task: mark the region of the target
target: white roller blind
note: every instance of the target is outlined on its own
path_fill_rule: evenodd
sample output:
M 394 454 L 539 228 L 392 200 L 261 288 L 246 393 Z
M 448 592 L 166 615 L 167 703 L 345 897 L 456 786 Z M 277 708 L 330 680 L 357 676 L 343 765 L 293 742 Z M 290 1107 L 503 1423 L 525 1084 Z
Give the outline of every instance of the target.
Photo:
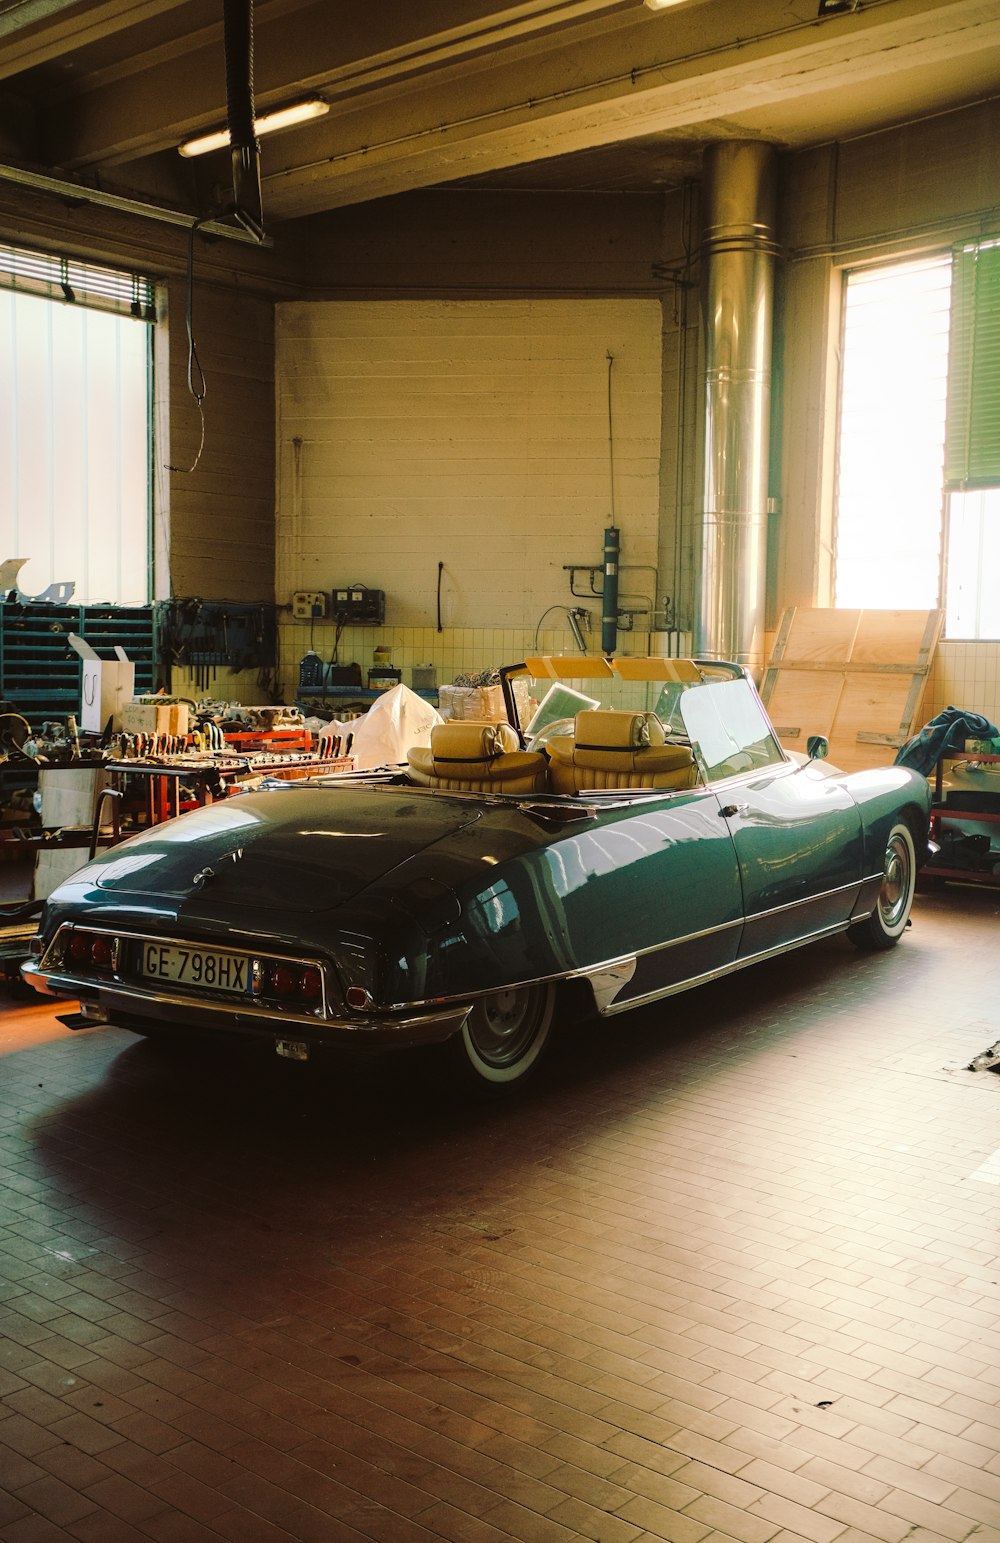
M 73 582 L 75 603 L 146 603 L 150 596 L 149 551 L 150 505 L 150 324 L 132 319 L 131 280 L 126 275 L 116 301 L 108 289 L 97 306 L 66 300 L 56 282 L 55 298 L 44 297 L 54 281 L 37 270 L 27 276 L 34 254 L 18 253 L 14 284 L 8 249 L 0 251 L 0 429 L 0 558 L 27 559 L 17 581 L 25 593 L 38 594 L 55 582 Z M 67 269 L 73 289 L 81 274 L 70 264 Z M 140 309 L 152 314 L 152 300 L 139 299 Z

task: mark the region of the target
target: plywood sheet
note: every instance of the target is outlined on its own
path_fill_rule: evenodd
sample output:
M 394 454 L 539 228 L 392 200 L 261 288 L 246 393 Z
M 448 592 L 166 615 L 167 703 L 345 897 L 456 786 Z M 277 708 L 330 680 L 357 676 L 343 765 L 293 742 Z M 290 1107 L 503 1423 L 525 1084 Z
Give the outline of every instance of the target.
M 793 749 L 802 749 L 809 734 L 817 733 L 827 734 L 836 718 L 842 687 L 842 678 L 839 674 L 821 673 L 798 675 L 788 670 L 778 673 L 767 704 L 770 716 L 781 740 Z
M 943 622 L 941 611 L 890 610 L 882 611 L 789 608 L 782 619 L 760 689 L 780 738 L 792 749 L 804 749 L 809 734 L 825 734 L 830 742 L 830 760 L 847 771 L 891 763 L 899 746 L 921 725 L 920 711 L 925 685 Z

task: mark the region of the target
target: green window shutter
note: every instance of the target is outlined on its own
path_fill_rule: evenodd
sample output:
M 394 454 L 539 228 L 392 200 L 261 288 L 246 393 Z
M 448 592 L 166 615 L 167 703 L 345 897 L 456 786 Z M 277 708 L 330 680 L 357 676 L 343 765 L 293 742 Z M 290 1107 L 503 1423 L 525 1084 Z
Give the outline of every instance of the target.
M 953 261 L 953 291 L 949 357 L 945 468 L 946 484 L 950 490 L 1000 487 L 1000 239 L 966 244 L 955 251 Z

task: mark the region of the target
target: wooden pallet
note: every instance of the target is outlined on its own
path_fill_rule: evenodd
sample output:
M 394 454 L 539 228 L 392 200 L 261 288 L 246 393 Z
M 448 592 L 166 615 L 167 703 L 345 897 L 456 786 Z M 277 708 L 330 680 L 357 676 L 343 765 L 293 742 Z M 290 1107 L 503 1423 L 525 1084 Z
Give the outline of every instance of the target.
M 943 610 L 846 610 L 791 608 L 785 611 L 761 685 L 761 695 L 781 740 L 789 749 L 804 750 L 809 734 L 825 734 L 830 743 L 829 761 L 847 771 L 892 763 L 899 747 L 921 726 L 920 708 L 932 660 L 943 624 Z

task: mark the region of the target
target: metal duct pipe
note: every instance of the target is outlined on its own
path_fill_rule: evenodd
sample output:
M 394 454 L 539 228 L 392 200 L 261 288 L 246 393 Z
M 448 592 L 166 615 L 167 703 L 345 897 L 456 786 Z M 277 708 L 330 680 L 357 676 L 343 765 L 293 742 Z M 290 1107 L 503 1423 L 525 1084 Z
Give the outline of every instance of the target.
M 702 256 L 705 350 L 705 457 L 700 584 L 695 622 L 695 648 L 700 656 L 731 659 L 753 668 L 763 662 L 771 347 L 775 244 L 774 234 L 776 154 L 773 145 L 733 140 L 708 147 L 704 159 Z

